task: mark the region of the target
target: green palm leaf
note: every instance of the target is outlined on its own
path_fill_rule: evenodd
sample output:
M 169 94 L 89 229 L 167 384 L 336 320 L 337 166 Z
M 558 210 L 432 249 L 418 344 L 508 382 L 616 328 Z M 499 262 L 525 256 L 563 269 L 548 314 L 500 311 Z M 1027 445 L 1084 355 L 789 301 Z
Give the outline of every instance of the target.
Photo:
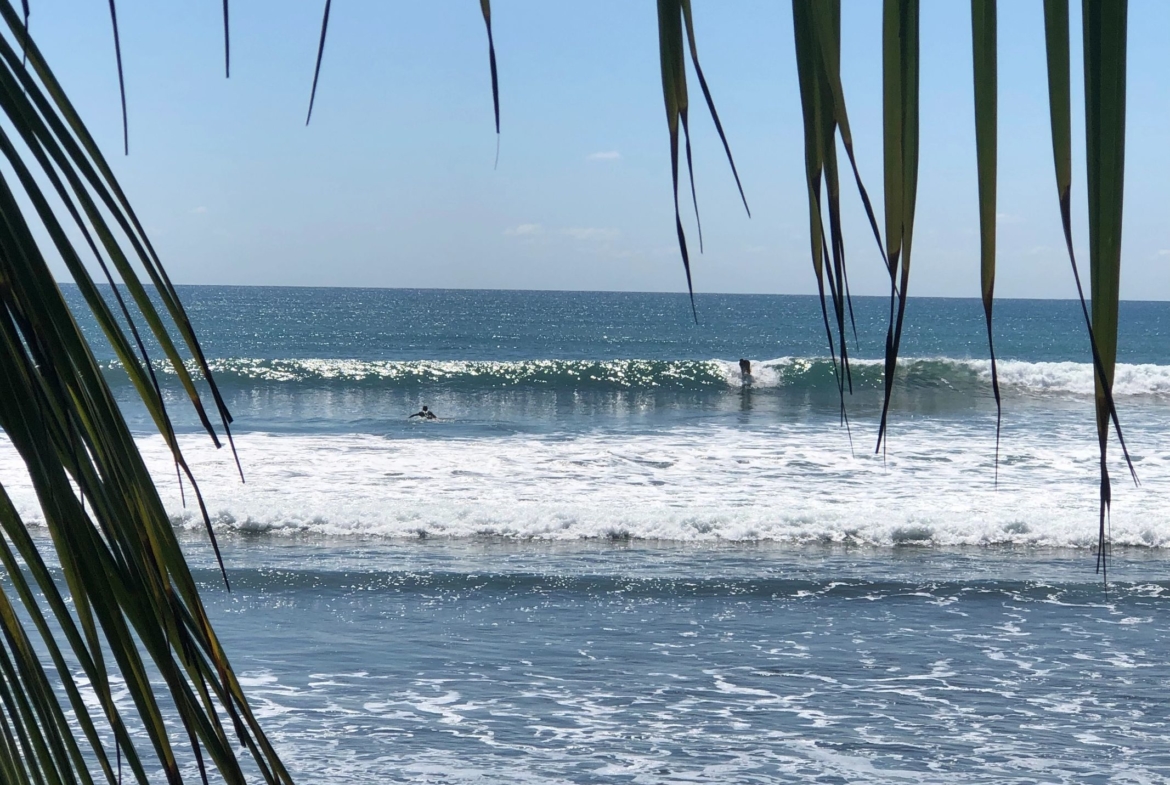
M 1127 2 L 1084 2 L 1083 9 L 1086 112 L 1086 149 L 1088 176 L 1090 251 L 1090 287 L 1092 315 L 1086 300 L 1073 249 L 1071 221 L 1071 96 L 1069 54 L 1069 13 L 1067 0 L 1044 0 L 1051 127 L 1058 198 L 1066 245 L 1089 337 L 1094 368 L 1096 412 L 1100 460 L 1100 483 L 1098 569 L 1106 573 L 1107 518 L 1111 502 L 1111 487 L 1107 464 L 1108 431 L 1111 420 L 1133 480 L 1137 482 L 1136 471 L 1128 454 L 1112 394 L 1113 376 L 1116 361 L 1124 169 L 1126 28 Z
M 657 5 L 662 86 L 669 132 L 674 206 L 677 238 L 686 276 L 692 312 L 697 322 L 690 258 L 680 213 L 678 196 L 679 176 L 679 132 L 681 127 L 687 161 L 688 172 L 700 244 L 702 252 L 702 233 L 698 215 L 697 196 L 694 181 L 688 117 L 689 104 L 687 90 L 685 60 L 687 48 L 683 46 L 684 19 L 691 57 L 713 120 L 721 139 L 746 210 L 750 213 L 737 170 L 708 86 L 699 64 L 690 0 L 659 0 Z
M 229 8 L 229 0 L 223 0 L 224 43 L 225 74 L 225 78 L 230 78 L 230 31 Z
M 884 396 L 877 443 L 877 452 L 883 448 L 906 308 L 916 198 L 919 149 L 919 0 L 883 0 L 883 88 L 885 223 L 886 258 L 890 276 L 890 311 L 885 352 Z
M 1002 412 L 1002 406 L 992 327 L 996 260 L 997 109 L 997 0 L 972 0 L 972 31 L 976 143 L 980 230 L 981 292 L 988 338 L 993 393 L 997 408 L 995 465 L 997 480 Z
M 121 105 L 124 140 L 124 154 L 128 155 L 128 121 L 125 86 L 120 43 L 120 39 L 115 0 L 109 0 L 109 5 L 114 39 Z M 27 8 L 24 17 L 25 39 L 27 43 Z
M 311 119 L 323 56 L 324 47 L 326 39 L 331 5 L 331 0 L 326 0 L 324 8 L 318 49 L 314 71 L 314 76 L 312 85 L 309 105 L 306 118 L 306 127 Z
M 840 5 L 837 1 L 818 3 L 807 0 L 793 0 L 793 24 L 804 125 L 806 184 L 808 192 L 810 221 L 810 249 L 831 359 L 838 386 L 842 422 L 848 425 L 845 397 L 846 388 L 852 389 L 848 358 L 848 346 L 845 323 L 848 299 L 848 291 L 840 208 L 840 191 L 836 152 L 837 116 L 830 74 L 839 72 Z M 829 239 L 825 235 L 822 204 L 822 178 L 827 192 L 829 219 Z M 830 321 L 826 298 L 826 283 L 832 301 L 837 332 L 835 337 Z M 831 270 L 826 274 L 826 262 L 831 263 Z
M 152 774 L 126 730 L 126 710 L 114 701 L 110 674 L 120 674 L 153 756 L 168 782 L 183 781 L 166 722 L 173 718 L 184 728 L 199 769 L 212 764 L 227 783 L 244 782 L 241 744 L 265 782 L 292 781 L 257 722 L 213 630 L 166 513 L 101 370 L 53 278 L 34 232 L 43 231 L 67 268 L 201 501 L 174 435 L 141 334 L 124 295 L 133 300 L 141 319 L 187 389 L 210 433 L 215 432 L 171 330 L 204 372 L 225 430 L 230 419 L 178 297 L 109 168 L 32 41 L 25 35 L 25 21 L 8 2 L 0 4 L 7 33 L 0 37 L 0 104 L 12 133 L 0 132 L 0 152 L 12 173 L 0 176 L 0 428 L 26 463 L 64 583 L 59 587 L 28 527 L 0 485 L 0 560 L 11 584 L 0 592 L 0 777 L 6 783 L 92 782 L 92 765 L 104 781 L 116 782 L 123 754 L 133 779 L 145 783 Z M 82 257 L 95 258 L 116 295 L 117 316 L 91 277 Z M 96 698 L 96 711 L 87 707 L 70 661 L 79 668 Z M 163 311 L 156 309 L 142 279 L 143 272 L 161 299 Z M 152 674 L 162 679 L 169 709 L 165 713 Z M 85 241 L 75 248 L 63 217 Z
M 499 99 L 498 76 L 493 34 L 492 30 L 490 0 L 481 0 L 481 9 L 487 32 L 489 47 L 489 62 L 490 70 L 496 133 L 498 138 L 500 131 L 500 118 Z

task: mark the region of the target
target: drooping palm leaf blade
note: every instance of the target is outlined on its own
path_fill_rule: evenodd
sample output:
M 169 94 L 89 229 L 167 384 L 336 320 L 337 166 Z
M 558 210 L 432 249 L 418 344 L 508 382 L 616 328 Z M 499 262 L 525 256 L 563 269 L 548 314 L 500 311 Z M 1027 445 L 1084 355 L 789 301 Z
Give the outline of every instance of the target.
M 102 257 L 90 237 L 89 226 L 93 227 L 161 347 L 179 376 L 206 429 L 216 438 L 189 373 L 161 318 L 119 244 L 102 211 L 98 209 L 79 174 L 87 165 L 70 166 L 70 160 L 84 162 L 82 150 L 69 136 L 68 129 L 54 116 L 53 107 L 23 68 L 18 72 L 22 80 L 19 90 L 14 80 L 15 53 L 5 40 L 0 37 L 0 56 L 14 71 L 0 71 L 0 107 L 25 121 L 15 125 L 35 160 L 50 181 L 97 258 L 120 304 L 141 352 L 147 374 L 140 373 L 123 336 L 111 332 L 112 316 L 93 287 L 70 246 L 17 151 L 0 136 L 0 148 L 13 166 L 50 235 L 123 363 L 142 394 L 146 374 L 154 389 L 147 406 L 171 448 L 178 468 L 193 481 L 176 444 L 144 345 Z M 105 181 L 89 168 L 87 176 L 122 229 L 139 249 L 139 256 L 150 273 L 157 291 L 170 284 L 159 266 L 153 269 L 143 247 L 133 237 L 131 223 L 116 211 L 117 203 L 101 187 Z M 186 327 L 188 346 L 199 360 L 220 409 L 221 420 L 230 440 L 229 415 L 226 411 L 173 287 L 169 297 L 163 297 L 181 331 Z M 194 484 L 195 494 L 218 557 L 218 551 L 198 486 Z M 47 74 L 35 45 L 29 46 L 33 69 Z M 69 185 L 68 191 L 53 169 L 60 171 Z M 78 212 L 83 211 L 87 220 L 83 222 Z
M 810 9 L 815 26 L 827 86 L 832 95 L 832 108 L 834 120 L 853 172 L 855 182 L 882 260 L 888 266 L 885 249 L 871 200 L 862 180 L 856 158 L 840 72 L 840 13 L 839 2 L 834 5 L 818 3 L 812 3 Z
M 111 759 L 125 758 L 136 781 L 149 780 L 143 749 L 135 749 L 110 685 L 111 674 L 119 674 L 153 756 L 168 782 L 182 781 L 167 723 L 184 728 L 198 766 L 214 765 L 225 782 L 244 782 L 238 744 L 246 747 L 265 782 L 289 782 L 289 776 L 260 728 L 210 624 L 170 522 L 102 372 L 49 269 L 46 251 L 59 254 L 181 466 L 185 466 L 136 326 L 132 342 L 98 290 L 51 204 L 49 193 L 84 236 L 87 250 L 106 268 L 111 265 L 190 394 L 199 397 L 181 356 L 138 276 L 144 269 L 193 357 L 207 368 L 176 294 L 111 172 L 32 41 L 28 41 L 28 70 L 23 67 L 24 20 L 8 2 L 0 4 L 8 32 L 0 38 L 0 106 L 13 133 L 0 133 L 0 154 L 10 165 L 0 177 L 0 428 L 27 467 L 59 567 L 61 587 L 46 565 L 38 543 L 0 485 L 0 559 L 11 586 L 0 598 L 0 774 L 5 782 L 90 782 L 90 764 L 105 781 L 116 781 Z M 68 661 L 76 662 L 96 699 L 96 711 L 86 703 Z M 168 710 L 163 709 L 153 675 L 163 680 Z M 132 326 L 129 309 L 120 303 L 121 315 Z M 50 239 L 43 249 L 37 239 L 42 232 Z M 217 399 L 225 426 L 230 419 Z
M 489 59 L 496 133 L 498 138 L 500 131 L 500 117 L 499 94 L 497 64 L 491 18 L 490 0 L 481 0 L 481 9 L 487 32 L 489 47 Z
M 1095 376 L 1095 392 L 1101 475 L 1101 498 L 1098 559 L 1103 570 L 1106 563 L 1106 520 L 1111 497 L 1106 456 L 1111 412 L 1106 393 L 1111 396 L 1117 352 L 1117 342 L 1124 182 L 1127 15 L 1127 0 L 1084 0 L 1082 5 L 1083 23 L 1086 125 L 1086 146 L 1092 328 L 1102 372 Z
M 677 237 L 684 267 L 693 316 L 697 320 L 690 260 L 678 202 L 679 148 L 679 133 L 681 117 L 687 110 L 687 97 L 680 0 L 657 0 L 661 75 L 665 109 L 667 117 L 670 146 L 672 182 Z
M 690 0 L 682 0 L 681 5 L 692 64 L 699 82 L 709 111 L 722 144 L 742 201 L 749 218 L 751 214 L 730 147 L 699 60 L 693 21 L 693 14 Z
M 115 0 L 109 0 L 109 6 L 114 38 L 116 62 L 117 67 L 121 105 L 124 140 L 124 154 L 128 155 L 128 120 L 124 76 L 120 42 L 120 35 L 118 26 Z M 27 42 L 27 22 L 25 26 Z
M 979 209 L 981 293 L 988 338 L 992 386 L 997 411 L 995 465 L 997 480 L 1002 414 L 1002 406 L 993 333 L 993 314 L 996 261 L 997 142 L 997 0 L 972 0 L 972 26 L 975 128 Z
M 1113 360 L 1107 365 L 1097 338 L 1098 330 L 1109 327 L 1108 309 L 1102 301 L 1102 322 L 1097 321 L 1097 289 L 1091 290 L 1095 313 L 1090 315 L 1074 252 L 1071 221 L 1071 186 L 1072 176 L 1070 51 L 1069 38 L 1069 9 L 1067 0 L 1045 0 L 1044 7 L 1050 114 L 1058 200 L 1066 246 L 1089 338 L 1094 371 L 1101 468 L 1098 551 L 1098 570 L 1106 571 L 1106 521 L 1111 499 L 1111 488 L 1106 464 L 1107 426 L 1111 419 L 1132 478 L 1137 482 L 1137 475 L 1126 446 L 1112 392 L 1113 367 L 1116 356 L 1116 302 L 1113 307 Z M 1104 107 L 1113 111 L 1112 124 L 1122 123 L 1121 149 L 1113 151 L 1113 164 L 1122 167 L 1115 181 L 1117 247 L 1113 258 L 1117 268 L 1114 274 L 1119 279 L 1122 181 L 1124 158 L 1124 94 L 1119 108 L 1114 100 L 1109 107 L 1089 106 L 1089 41 L 1099 39 L 1085 29 L 1086 139 L 1090 131 L 1090 114 L 1099 118 L 1093 132 L 1100 135 L 1100 117 Z M 1093 154 L 1101 144 L 1100 138 L 1086 146 L 1090 171 L 1100 171 L 1101 159 L 1093 160 Z M 1124 19 L 1121 23 L 1121 60 L 1120 87 L 1124 93 Z M 1111 55 L 1116 58 L 1117 19 L 1113 19 Z M 1101 21 L 1085 9 L 1084 24 L 1097 24 Z M 1092 64 L 1095 71 L 1101 68 L 1102 51 L 1098 48 Z M 1090 200 L 1090 210 L 1101 210 L 1101 202 Z M 1090 234 L 1102 229 L 1090 219 Z M 1091 240 L 1091 255 L 1100 252 L 1099 246 Z M 1100 102 L 1100 82 L 1094 99 Z M 1117 298 L 1120 292 L 1115 283 L 1113 289 Z M 1102 421 L 1106 425 L 1104 436 L 1101 430 Z M 1090 179 L 1090 192 L 1096 179 Z M 1090 277 L 1090 285 L 1095 286 L 1095 279 Z M 1112 87 L 1117 87 L 1115 73 Z M 1115 115 L 1120 108 L 1120 119 Z
M 331 0 L 326 0 L 324 8 L 318 50 L 315 64 L 313 80 L 309 105 L 306 118 L 306 127 L 311 119 L 323 56 L 324 47 L 326 39 L 331 5 Z
M 64 156 L 74 165 L 63 168 L 62 173 L 87 208 L 86 219 L 99 221 L 95 228 L 121 275 L 130 258 L 109 233 L 111 226 L 95 205 L 105 208 L 113 222 L 112 226 L 125 235 L 136 259 L 146 271 L 155 290 L 173 321 L 180 338 L 192 354 L 210 389 L 230 444 L 230 416 L 183 307 L 142 226 L 103 155 L 34 43 L 30 39 L 28 54 L 37 82 L 21 73 L 21 87 L 29 91 L 34 105 L 29 114 L 30 122 L 42 122 L 48 129 L 43 139 L 46 151 L 55 157 Z M 137 274 L 124 280 L 128 289 L 178 376 L 205 429 L 217 439 L 191 378 L 181 361 L 170 335 L 138 280 Z M 0 12 L 11 30 L 20 22 L 8 3 L 0 3 Z M 11 48 L 0 38 L 0 55 L 11 61 Z M 93 189 L 93 196 L 85 195 L 81 182 L 87 183 Z
M 808 0 L 793 0 L 793 23 L 804 124 L 806 179 L 809 201 L 811 253 L 831 359 L 839 391 L 841 420 L 848 426 L 845 398 L 846 387 L 851 387 L 845 326 L 846 298 L 844 246 L 841 224 L 839 178 L 835 146 L 837 128 L 834 99 L 827 70 L 840 64 L 827 64 L 819 26 L 826 26 L 834 40 L 839 40 L 840 2 L 813 3 Z M 822 202 L 822 180 L 828 197 L 829 236 L 826 240 Z M 826 282 L 833 305 L 837 332 L 836 339 L 830 324 L 826 296 Z M 826 274 L 825 263 L 832 265 Z M 840 354 L 840 367 L 837 361 L 838 350 Z
M 229 0 L 223 0 L 223 15 L 224 37 L 225 78 L 230 78 L 230 34 L 229 11 Z
M 745 207 L 747 203 L 727 140 L 717 113 L 708 85 L 699 65 L 692 13 L 689 0 L 659 0 L 657 6 L 662 87 L 669 131 L 673 193 L 677 236 L 686 276 L 693 316 L 697 322 L 690 258 L 678 203 L 679 163 L 679 132 L 681 128 L 684 141 L 688 172 L 701 250 L 702 246 L 702 231 L 699 215 L 693 169 L 689 129 L 689 107 L 685 66 L 684 25 L 689 44 L 689 51 L 714 122 L 723 144 Z
M 883 0 L 883 126 L 886 259 L 890 275 L 890 312 L 885 351 L 883 403 L 876 449 L 880 453 L 884 444 L 906 306 L 916 199 L 919 150 L 919 0 Z
M 811 14 L 810 0 L 793 0 L 793 24 L 804 130 L 806 184 L 809 202 L 809 226 L 811 258 L 819 292 L 822 314 L 835 370 L 836 366 L 836 345 L 830 324 L 825 296 L 824 251 L 824 232 L 821 214 L 821 179 L 824 165 L 822 145 L 824 137 L 822 126 L 825 121 L 825 113 L 822 106 L 819 73 L 821 66 Z

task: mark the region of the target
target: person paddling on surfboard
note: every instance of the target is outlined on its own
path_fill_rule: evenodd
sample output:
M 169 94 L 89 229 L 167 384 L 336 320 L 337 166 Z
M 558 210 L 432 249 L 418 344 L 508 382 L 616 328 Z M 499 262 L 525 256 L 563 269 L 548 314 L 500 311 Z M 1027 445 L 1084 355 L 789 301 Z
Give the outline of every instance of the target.
M 425 404 L 420 411 L 409 416 L 408 419 L 416 417 L 426 420 L 436 420 L 437 417 Z

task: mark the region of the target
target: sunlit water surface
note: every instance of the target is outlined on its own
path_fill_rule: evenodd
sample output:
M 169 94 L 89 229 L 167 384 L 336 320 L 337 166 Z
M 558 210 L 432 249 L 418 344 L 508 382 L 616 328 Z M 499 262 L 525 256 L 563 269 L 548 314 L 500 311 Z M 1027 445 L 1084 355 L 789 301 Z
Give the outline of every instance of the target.
M 98 352 L 194 562 L 210 612 L 265 726 L 300 782 L 651 783 L 1156 783 L 1170 781 L 1170 680 L 1166 553 L 1170 540 L 1170 304 L 1123 303 L 1116 395 L 1141 487 L 1131 486 L 1114 442 L 1110 584 L 1096 574 L 1098 464 L 1087 341 L 1076 303 L 1008 300 L 997 306 L 996 338 L 1005 403 L 998 453 L 982 310 L 977 300 L 911 300 L 886 450 L 874 454 L 887 302 L 859 297 L 846 429 L 817 303 L 813 298 L 699 296 L 697 325 L 685 295 L 196 288 L 182 291 L 230 408 L 246 484 L 241 485 L 229 453 L 212 449 L 170 374 L 163 373 L 165 394 L 220 536 L 233 591 L 223 590 L 197 515 L 184 505 L 165 449 L 110 352 Z M 0 476 L 22 515 L 38 520 L 38 502 L 10 445 L 0 440 Z M 424 403 L 440 414 L 436 423 L 406 419 Z M 741 356 L 754 365 L 750 381 L 738 374 Z

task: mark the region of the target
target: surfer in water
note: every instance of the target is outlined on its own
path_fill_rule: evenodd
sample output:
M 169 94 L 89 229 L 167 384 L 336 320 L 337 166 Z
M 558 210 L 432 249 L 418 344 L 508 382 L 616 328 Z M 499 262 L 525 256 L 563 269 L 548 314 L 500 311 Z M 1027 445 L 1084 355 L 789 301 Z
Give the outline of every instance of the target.
M 409 416 L 408 419 L 418 417 L 424 420 L 436 420 L 437 416 L 425 405 L 423 405 L 420 411 Z
M 749 360 L 740 358 L 739 362 L 739 366 L 741 374 L 741 378 L 744 384 L 750 383 L 752 379 L 752 375 L 751 364 Z

